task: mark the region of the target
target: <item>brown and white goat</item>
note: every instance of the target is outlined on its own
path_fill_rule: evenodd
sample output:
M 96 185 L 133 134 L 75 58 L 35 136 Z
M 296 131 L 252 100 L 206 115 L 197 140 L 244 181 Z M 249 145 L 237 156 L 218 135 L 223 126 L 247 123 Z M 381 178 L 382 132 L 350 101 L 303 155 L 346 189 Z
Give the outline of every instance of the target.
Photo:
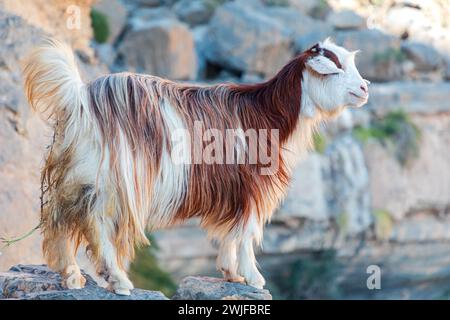
M 127 295 L 133 287 L 127 276 L 126 266 L 133 257 L 135 246 L 149 243 L 144 232 L 173 225 L 197 216 L 210 237 L 220 242 L 217 265 L 228 281 L 243 281 L 260 289 L 266 282 L 257 268 L 253 245 L 260 243 L 264 227 L 284 195 L 297 154 L 310 147 L 311 134 L 318 123 L 337 114 L 346 107 L 359 107 L 366 103 L 368 96 L 367 82 L 361 77 L 354 63 L 355 54 L 326 40 L 301 54 L 291 61 L 274 78 L 263 83 L 247 85 L 223 84 L 206 87 L 179 84 L 150 75 L 123 73 L 103 76 L 90 83 L 82 82 L 71 49 L 54 40 L 34 51 L 27 60 L 24 72 L 27 97 L 33 108 L 48 115 L 53 121 L 55 140 L 47 156 L 42 175 L 47 189 L 45 206 L 42 214 L 44 254 L 50 267 L 62 273 L 69 288 L 82 288 L 85 282 L 75 259 L 75 254 L 81 242 L 86 242 L 88 251 L 100 274 L 104 275 L 115 293 Z M 249 130 L 276 130 L 277 134 L 252 142 L 262 149 L 270 149 L 277 166 L 269 175 L 260 172 L 268 163 L 245 161 L 241 162 L 193 161 L 195 147 L 205 146 L 209 140 L 205 139 L 193 143 L 189 136 L 195 135 L 198 122 L 203 129 L 222 134 L 231 129 L 239 131 L 240 142 L 232 150 L 232 154 L 248 154 L 251 147 L 245 132 Z M 171 158 L 175 143 L 171 135 L 178 130 L 185 130 L 177 144 L 179 162 Z M 220 146 L 215 152 L 223 151 Z

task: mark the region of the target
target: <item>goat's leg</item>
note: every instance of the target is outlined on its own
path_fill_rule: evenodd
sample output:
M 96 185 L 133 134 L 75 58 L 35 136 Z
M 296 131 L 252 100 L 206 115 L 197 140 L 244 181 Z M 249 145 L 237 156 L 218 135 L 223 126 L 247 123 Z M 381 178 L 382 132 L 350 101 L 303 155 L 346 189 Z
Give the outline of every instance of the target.
M 237 243 L 236 239 L 227 237 L 221 241 L 218 254 L 217 261 L 216 266 L 217 264 L 217 269 L 221 271 L 225 280 L 232 282 L 242 282 L 245 280 L 240 276 L 238 275 L 237 270 L 238 266 L 237 261 Z
M 111 290 L 120 295 L 129 295 L 131 294 L 130 290 L 134 288 L 132 283 L 128 278 L 127 274 L 118 263 L 123 259 L 118 254 L 113 241 L 114 237 L 113 226 L 111 218 L 99 219 L 95 218 L 92 223 L 95 224 L 88 229 L 85 235 L 89 245 L 89 249 L 91 253 L 91 257 L 94 261 L 97 267 L 97 272 L 104 277 L 109 284 Z
M 43 246 L 45 258 L 50 268 L 60 273 L 63 277 L 63 285 L 70 289 L 80 289 L 84 287 L 86 280 L 82 275 L 75 257 L 76 251 L 69 236 L 65 234 L 62 230 L 54 231 L 47 230 L 44 233 Z
M 238 259 L 238 273 L 244 277 L 246 283 L 257 288 L 261 289 L 265 286 L 265 281 L 258 269 L 253 246 L 255 242 L 259 244 L 262 234 L 262 227 L 258 223 L 256 218 L 253 214 L 243 228 L 242 233 L 239 238 L 238 253 L 237 255 Z

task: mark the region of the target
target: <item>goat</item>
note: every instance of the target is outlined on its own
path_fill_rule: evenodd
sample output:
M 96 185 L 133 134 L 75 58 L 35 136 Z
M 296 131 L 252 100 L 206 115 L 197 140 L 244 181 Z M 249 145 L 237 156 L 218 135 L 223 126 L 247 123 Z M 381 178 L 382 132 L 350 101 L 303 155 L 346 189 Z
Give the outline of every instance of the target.
M 256 84 L 222 84 L 211 86 L 197 86 L 176 83 L 150 75 L 124 73 L 105 75 L 89 83 L 82 82 L 72 50 L 61 42 L 51 40 L 31 53 L 24 66 L 25 88 L 28 100 L 34 110 L 47 115 L 54 129 L 54 142 L 47 154 L 42 174 L 46 187 L 46 203 L 41 214 L 44 255 L 49 266 L 62 274 L 67 288 L 83 288 L 85 281 L 74 257 L 80 243 L 86 243 L 88 252 L 99 273 L 104 276 L 115 293 L 128 296 L 133 286 L 127 275 L 126 266 L 133 259 L 135 247 L 149 243 L 144 232 L 170 226 L 197 217 L 209 236 L 219 242 L 217 267 L 228 281 L 241 281 L 260 289 L 266 284 L 257 267 L 253 246 L 260 244 L 264 226 L 284 196 L 295 161 L 302 152 L 311 148 L 311 136 L 319 123 L 338 114 L 346 107 L 361 107 L 368 99 L 368 82 L 361 77 L 354 63 L 355 52 L 350 52 L 327 39 L 317 44 L 296 57 L 285 66 L 270 80 Z M 181 158 L 186 160 L 176 164 L 170 156 L 175 146 L 170 135 L 180 129 L 195 135 L 195 123 L 220 133 L 230 130 L 277 130 L 277 135 L 255 143 L 263 149 L 270 149 L 278 167 L 269 174 L 262 174 L 260 170 L 266 166 L 260 160 L 235 163 L 208 163 L 192 161 L 195 147 L 186 135 L 181 135 Z M 242 140 L 231 152 L 246 154 L 251 146 L 242 132 L 237 134 Z

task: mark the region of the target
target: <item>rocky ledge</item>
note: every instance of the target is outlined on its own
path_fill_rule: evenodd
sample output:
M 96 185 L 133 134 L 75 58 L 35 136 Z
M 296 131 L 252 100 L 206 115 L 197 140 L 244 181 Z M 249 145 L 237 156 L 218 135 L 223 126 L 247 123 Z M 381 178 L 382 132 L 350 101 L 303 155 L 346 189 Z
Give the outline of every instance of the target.
M 52 271 L 46 265 L 17 265 L 10 268 L 8 272 L 0 273 L 0 300 L 5 299 L 34 300 L 170 300 L 164 294 L 158 291 L 153 291 L 138 289 L 133 290 L 131 296 L 119 296 L 98 285 L 93 278 L 83 272 L 87 280 L 85 288 L 78 290 L 68 290 L 61 285 L 62 279 L 60 275 Z M 253 287 L 237 283 L 232 283 L 226 282 L 220 279 L 207 277 L 195 277 L 191 276 L 183 279 L 178 289 L 172 299 L 199 300 L 218 300 L 222 299 L 231 300 L 269 300 L 273 298 L 267 290 L 260 290 Z

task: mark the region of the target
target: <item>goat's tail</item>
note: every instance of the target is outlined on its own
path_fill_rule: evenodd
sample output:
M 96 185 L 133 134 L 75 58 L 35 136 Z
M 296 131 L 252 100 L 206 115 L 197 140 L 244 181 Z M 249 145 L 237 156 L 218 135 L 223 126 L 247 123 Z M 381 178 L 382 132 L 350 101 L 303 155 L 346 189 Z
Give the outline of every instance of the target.
M 83 106 L 82 100 L 83 100 L 84 85 L 81 79 L 75 60 L 75 58 L 70 47 L 56 40 L 48 39 L 45 44 L 33 51 L 27 58 L 24 65 L 23 72 L 25 83 L 25 90 L 28 101 L 34 110 L 45 115 L 50 119 L 56 114 L 64 113 L 69 116 L 80 111 Z

